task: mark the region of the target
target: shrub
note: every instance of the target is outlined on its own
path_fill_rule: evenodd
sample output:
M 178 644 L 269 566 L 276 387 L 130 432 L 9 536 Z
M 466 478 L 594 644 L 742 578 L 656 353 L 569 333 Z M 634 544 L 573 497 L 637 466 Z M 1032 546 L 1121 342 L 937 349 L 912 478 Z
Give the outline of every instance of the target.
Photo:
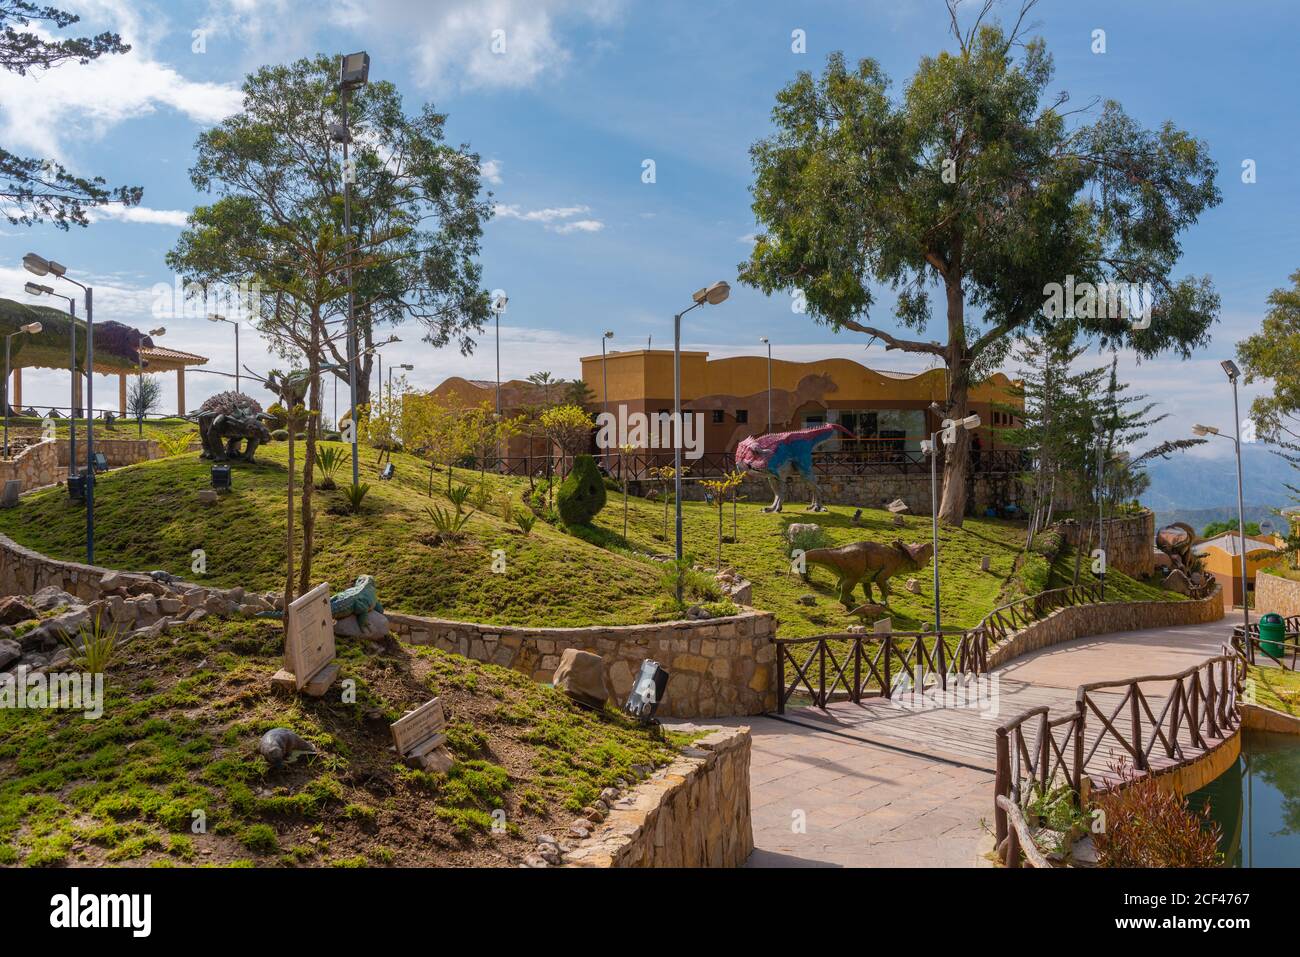
M 468 501 L 471 491 L 468 485 L 456 485 L 446 495 L 455 507 L 457 515 L 462 512 L 465 504 Z
M 344 492 L 350 510 L 355 513 L 360 511 L 364 500 L 371 487 L 369 484 L 365 483 L 350 485 Z
M 283 429 L 276 429 L 271 434 L 274 441 L 287 441 L 289 437 L 287 430 Z
M 814 549 L 828 547 L 832 543 L 824 528 L 818 527 L 801 529 L 792 536 L 787 536 L 788 546 L 783 549 L 787 555 L 797 549 L 807 551 Z
M 453 512 L 440 506 L 426 506 L 425 511 L 434 527 L 436 534 L 434 538 L 438 543 L 444 540 L 453 541 L 460 538 L 466 525 L 474 511 L 463 514 L 459 511 Z
M 346 453 L 342 447 L 325 445 L 317 448 L 317 463 L 320 467 L 322 475 L 321 481 L 317 485 L 318 489 L 327 490 L 335 488 L 334 475 L 344 462 Z
M 287 411 L 281 403 L 277 402 L 268 407 L 266 411 L 271 418 L 271 422 L 269 424 L 272 429 L 287 429 L 288 415 Z
M 183 454 L 188 451 L 190 443 L 197 437 L 197 433 L 188 430 L 182 432 L 164 433 L 157 436 L 157 441 L 164 457 L 171 457 Z
M 606 503 L 606 491 L 602 477 L 592 456 L 586 454 L 577 456 L 572 470 L 561 486 L 557 494 L 557 506 L 560 517 L 565 525 L 588 525 Z
M 515 523 L 519 528 L 522 533 L 526 536 L 530 535 L 537 519 L 535 515 L 529 511 L 524 509 L 519 509 L 514 512 L 513 519 Z
M 337 442 L 342 442 L 342 436 L 340 432 L 331 432 L 327 432 L 324 436 L 324 441 Z
M 64 636 L 63 640 L 72 654 L 71 663 L 80 670 L 93 674 L 102 674 L 117 656 L 118 629 L 112 623 L 105 624 L 101 616 L 97 615 L 89 629 L 83 627 L 79 633 L 80 644 Z
M 1198 812 L 1191 809 L 1182 794 L 1162 788 L 1150 774 L 1140 777 L 1122 760 L 1111 769 L 1126 782 L 1124 787 L 1101 794 L 1095 801 L 1103 826 L 1094 838 L 1101 866 L 1118 868 L 1216 867 L 1222 863 L 1218 847 L 1221 828 L 1210 820 L 1209 802 Z

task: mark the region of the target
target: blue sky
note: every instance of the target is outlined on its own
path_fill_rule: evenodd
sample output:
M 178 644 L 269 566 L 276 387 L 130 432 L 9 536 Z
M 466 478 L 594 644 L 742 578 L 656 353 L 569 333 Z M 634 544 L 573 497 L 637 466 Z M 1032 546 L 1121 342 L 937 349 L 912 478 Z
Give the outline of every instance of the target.
M 163 262 L 188 209 L 201 200 L 187 180 L 196 134 L 238 106 L 237 83 L 256 65 L 321 52 L 370 51 L 373 75 L 396 82 L 411 109 L 428 100 L 449 114 L 448 137 L 480 152 L 499 213 L 485 231 L 484 285 L 507 290 L 511 302 L 502 326 L 503 375 L 513 377 L 544 369 L 566 378 L 578 375 L 577 355 L 598 352 L 601 331 L 615 330 L 614 348 L 671 345 L 671 316 L 698 287 L 719 278 L 734 282 L 730 301 L 687 317 L 683 346 L 725 354 L 759 351 L 758 336 L 771 336 L 778 357 L 844 355 L 886 368 L 919 368 L 919 360 L 871 348 L 856 334 L 833 334 L 791 310 L 788 297 L 769 298 L 734 283 L 751 234 L 749 145 L 768 132 L 773 95 L 800 70 L 820 71 L 829 51 L 878 58 L 901 90 L 921 56 L 952 46 L 942 1 L 639 3 L 611 0 L 352 0 L 221 0 L 153 4 L 131 0 L 62 0 L 82 15 L 84 30 L 116 29 L 136 46 L 132 53 L 84 67 L 67 66 L 29 80 L 0 77 L 0 142 L 17 153 L 56 156 L 79 172 L 145 187 L 144 211 L 104 214 L 87 230 L 0 226 L 0 294 L 24 301 L 20 256 L 31 248 L 94 278 L 98 316 L 150 326 L 151 286 L 173 281 Z M 1143 3 L 1043 1 L 1032 15 L 1058 66 L 1054 89 L 1068 89 L 1075 105 L 1112 97 L 1149 127 L 1169 119 L 1210 143 L 1225 200 L 1186 235 L 1182 272 L 1211 273 L 1224 302 L 1213 346 L 1187 363 L 1173 359 L 1124 366 L 1127 378 L 1171 413 L 1160 436 L 1185 435 L 1194 420 L 1231 425 L 1230 394 L 1216 363 L 1259 324 L 1267 294 L 1300 265 L 1295 226 L 1300 190 L 1295 171 L 1300 97 L 1290 39 L 1300 30 L 1300 11 L 1282 0 L 1227 4 L 1198 0 L 1149 0 Z M 395 359 L 415 364 L 412 383 L 430 387 L 450 373 L 492 378 L 491 332 L 471 359 L 421 343 L 413 327 Z M 212 356 L 214 368 L 233 369 L 230 328 L 191 320 L 169 323 L 164 343 Z M 53 373 L 27 373 L 25 402 L 65 402 L 66 379 Z M 189 406 L 225 385 L 217 376 L 191 376 Z M 264 368 L 250 329 L 243 341 L 245 363 Z M 872 317 L 891 327 L 887 292 Z M 1257 183 L 1241 182 L 1241 163 L 1256 163 Z M 791 51 L 793 30 L 805 31 L 807 53 Z M 493 30 L 505 30 L 505 54 L 491 52 Z M 1106 53 L 1090 52 L 1096 29 L 1106 33 Z M 655 183 L 641 182 L 646 159 L 655 161 Z M 205 52 L 194 52 L 194 30 L 204 30 Z M 1223 454 L 1228 443 L 1213 443 L 1203 454 Z

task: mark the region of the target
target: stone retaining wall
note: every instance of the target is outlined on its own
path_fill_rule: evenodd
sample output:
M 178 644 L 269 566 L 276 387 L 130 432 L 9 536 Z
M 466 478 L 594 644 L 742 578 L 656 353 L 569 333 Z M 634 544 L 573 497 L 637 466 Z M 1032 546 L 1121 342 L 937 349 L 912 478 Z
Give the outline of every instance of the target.
M 57 456 L 56 443 L 50 439 L 29 446 L 12 459 L 4 460 L 0 458 L 0 488 L 5 481 L 16 479 L 22 482 L 22 492 L 52 484 L 66 476 L 66 470 L 60 470 Z
M 736 616 L 698 621 L 679 621 L 627 626 L 596 626 L 580 628 L 546 628 L 498 626 L 393 613 L 388 614 L 391 628 L 404 641 L 436 647 L 478 660 L 514 668 L 541 682 L 549 682 L 562 653 L 571 647 L 603 656 L 607 686 L 619 703 L 629 694 L 636 673 L 645 658 L 657 660 L 671 675 L 658 715 L 672 717 L 710 717 L 759 714 L 776 708 L 774 615 L 747 609 Z
M 1155 572 L 1155 517 L 1153 511 L 1145 510 L 1137 515 L 1107 519 L 1102 523 L 1107 565 L 1133 577 L 1148 577 Z M 1090 548 L 1095 546 L 1095 521 L 1081 523 L 1071 520 L 1058 523 L 1066 542 L 1073 547 L 1079 547 L 1081 543 Z
M 97 426 L 95 434 L 94 451 L 104 454 L 110 468 L 116 468 L 158 458 L 162 455 L 158 443 L 155 439 L 123 438 L 111 438 L 105 436 L 102 427 Z M 58 455 L 58 464 L 66 469 L 69 465 L 69 440 L 65 438 L 56 439 Z M 84 468 L 85 445 L 85 428 L 78 428 L 77 444 L 79 464 Z
M 750 802 L 751 735 L 748 726 L 717 731 L 688 746 L 670 766 L 657 772 L 615 802 L 604 821 L 594 827 L 592 834 L 564 855 L 566 865 L 582 867 L 662 867 L 689 868 L 742 866 L 754 848 Z
M 1285 617 L 1300 614 L 1300 581 L 1285 578 L 1258 570 L 1255 575 L 1254 609 L 1260 613 L 1275 612 Z
M 1190 625 L 1217 621 L 1224 617 L 1223 592 L 1218 588 L 1204 599 L 1195 600 L 1110 602 L 1063 607 L 1019 630 L 988 652 L 988 668 L 997 668 L 1026 653 L 1082 637 L 1141 629 Z

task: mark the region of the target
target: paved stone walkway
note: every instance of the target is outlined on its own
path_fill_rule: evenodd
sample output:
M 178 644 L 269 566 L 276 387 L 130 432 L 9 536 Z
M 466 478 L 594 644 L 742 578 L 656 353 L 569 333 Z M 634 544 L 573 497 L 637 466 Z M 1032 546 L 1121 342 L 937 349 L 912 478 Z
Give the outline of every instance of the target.
M 933 735 L 915 730 L 925 722 L 933 729 L 935 712 L 898 709 L 864 709 L 845 701 L 827 710 L 795 709 L 785 716 L 726 719 L 718 723 L 751 725 L 753 736 L 751 779 L 755 849 L 747 866 L 981 866 L 992 815 L 992 743 L 997 725 L 1032 706 L 1072 704 L 1075 687 L 1082 683 L 1180 671 L 1218 653 L 1231 634 L 1232 620 L 1208 624 L 1082 638 L 1023 656 L 997 671 L 1001 688 L 997 719 L 964 723 L 953 732 L 968 738 L 949 748 L 934 746 Z

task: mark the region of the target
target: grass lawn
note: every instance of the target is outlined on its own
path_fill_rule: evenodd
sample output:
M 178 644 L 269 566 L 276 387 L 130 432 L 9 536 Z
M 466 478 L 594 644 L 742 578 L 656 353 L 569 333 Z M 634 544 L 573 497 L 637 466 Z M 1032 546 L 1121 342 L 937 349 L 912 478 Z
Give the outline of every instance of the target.
M 1256 704 L 1292 715 L 1300 716 L 1300 673 L 1285 670 L 1275 667 L 1249 666 L 1246 678 L 1254 682 Z
M 342 677 L 356 680 L 356 704 L 342 704 L 337 690 L 322 699 L 275 697 L 268 679 L 281 664 L 282 626 L 275 621 L 207 621 L 170 629 L 164 641 L 127 643 L 105 675 L 104 717 L 92 721 L 71 711 L 0 709 L 0 865 L 109 865 L 447 866 L 516 864 L 532 849 L 539 832 L 559 833 L 583 806 L 636 765 L 663 766 L 689 738 L 670 733 L 660 740 L 611 709 L 599 714 L 576 706 L 561 694 L 513 671 L 425 648 L 391 645 L 381 654 L 366 653 L 349 640 L 338 643 Z M 446 775 L 409 770 L 391 752 L 390 722 L 437 694 L 448 714 L 449 746 L 458 762 Z M 312 742 L 320 755 L 272 772 L 256 750 L 260 735 L 274 726 L 287 726 Z M 505 833 L 492 833 L 493 811 L 505 811 Z M 206 817 L 206 833 L 193 833 L 194 811 Z
M 615 491 L 591 528 L 568 531 L 539 520 L 529 536 L 503 517 L 506 505 L 520 510 L 528 480 L 489 475 L 482 479 L 492 501 L 471 517 L 460 542 L 437 542 L 426 506 L 448 508 L 445 471 L 435 473 L 433 498 L 427 497 L 428 466 L 417 458 L 395 454 L 396 479 L 379 482 L 374 452 L 366 450 L 361 479 L 372 487 L 360 514 L 347 513 L 342 489 L 318 493 L 314 577 L 340 589 L 361 574 L 374 574 L 384 605 L 398 611 L 501 624 L 569 626 L 640 623 L 666 614 L 662 565 L 650 557 L 672 552 L 671 504 L 666 539 L 663 502 L 633 497 L 628 500 L 628 534 L 623 538 L 623 496 Z M 259 464 L 234 467 L 234 491 L 214 506 L 199 505 L 196 492 L 208 486 L 209 467 L 195 452 L 111 471 L 96 483 L 96 562 L 107 566 L 142 571 L 159 569 L 207 583 L 271 590 L 283 587 L 287 443 L 274 443 L 258 451 Z M 895 528 L 888 512 L 864 508 L 860 527 L 851 525 L 852 506 L 836 506 L 815 516 L 796 503 L 780 516 L 762 513 L 766 501 L 738 503 L 734 541 L 731 505 L 724 508 L 723 560 L 753 582 L 753 605 L 778 614 L 783 638 L 838 631 L 856 622 L 839 604 L 833 575 L 826 569 L 809 566 L 809 582 L 792 573 L 783 529 L 795 522 L 817 522 L 835 545 L 861 540 L 926 542 L 932 533 L 928 517 L 907 517 L 905 528 Z M 941 528 L 940 558 L 945 627 L 973 626 L 996 605 L 1039 590 L 1061 575 L 1072 575 L 1072 559 L 1061 558 L 1051 570 L 1041 554 L 1022 555 L 1023 527 L 1013 522 L 972 518 L 960 529 Z M 47 555 L 76 561 L 84 556 L 84 511 L 58 489 L 26 497 L 19 508 L 0 513 L 0 532 Z M 894 630 L 915 630 L 932 621 L 932 576 L 928 568 L 916 574 L 920 592 L 908 593 L 905 574 L 892 581 Z M 685 502 L 683 520 L 687 552 L 704 565 L 716 563 L 718 509 L 701 502 Z M 1107 597 L 1162 597 L 1168 594 L 1115 573 Z M 207 574 L 202 578 L 190 572 L 193 549 L 206 552 Z M 457 469 L 453 480 L 478 488 L 479 473 Z M 493 551 L 505 553 L 506 574 L 493 574 Z M 983 555 L 991 559 L 988 573 L 979 568 Z M 346 484 L 347 463 L 335 478 Z

